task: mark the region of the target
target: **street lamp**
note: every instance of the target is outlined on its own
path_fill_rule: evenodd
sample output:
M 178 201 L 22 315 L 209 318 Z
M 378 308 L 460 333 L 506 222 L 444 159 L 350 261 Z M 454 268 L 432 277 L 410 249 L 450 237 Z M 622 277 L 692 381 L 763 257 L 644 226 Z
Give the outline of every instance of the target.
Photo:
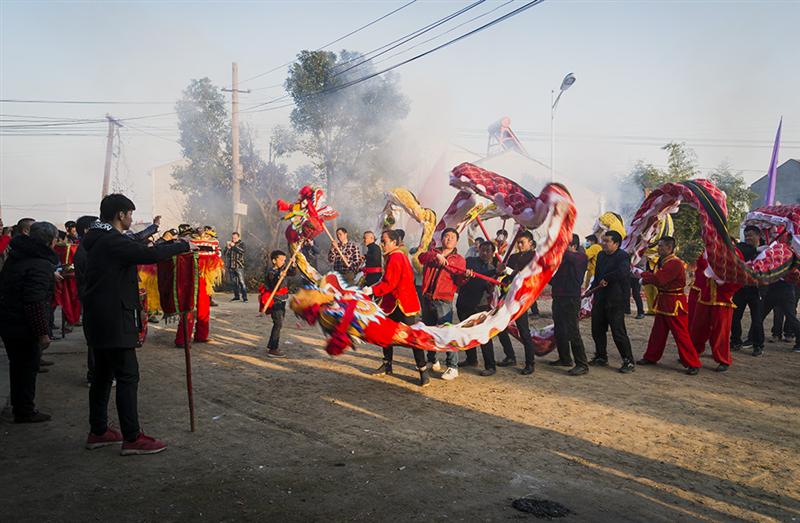
M 554 122 L 555 110 L 560 99 L 564 92 L 575 83 L 576 79 L 573 73 L 569 73 L 563 78 L 560 88 L 560 92 L 556 98 L 554 90 L 551 90 L 551 129 L 550 164 L 551 182 L 555 182 L 555 158 L 554 154 L 555 146 L 555 135 Z

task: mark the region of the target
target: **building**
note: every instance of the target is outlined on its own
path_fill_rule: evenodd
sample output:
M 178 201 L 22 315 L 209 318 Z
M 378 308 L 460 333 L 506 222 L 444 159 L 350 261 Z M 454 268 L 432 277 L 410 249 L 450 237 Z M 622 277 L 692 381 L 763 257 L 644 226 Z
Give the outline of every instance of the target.
M 787 205 L 794 204 L 800 204 L 800 162 L 796 159 L 791 159 L 781 164 L 777 169 L 777 177 L 776 184 L 775 203 Z M 750 190 L 759 195 L 751 205 L 755 208 L 765 205 L 765 196 L 767 191 L 768 180 L 766 175 L 757 180 L 750 186 Z

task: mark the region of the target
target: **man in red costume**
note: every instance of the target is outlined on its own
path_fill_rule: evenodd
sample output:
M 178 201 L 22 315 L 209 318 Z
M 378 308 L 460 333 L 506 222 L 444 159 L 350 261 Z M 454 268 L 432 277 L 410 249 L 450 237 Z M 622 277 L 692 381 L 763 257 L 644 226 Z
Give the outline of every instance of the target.
M 362 288 L 365 294 L 381 298 L 381 308 L 391 320 L 409 325 L 414 324 L 421 308 L 414 282 L 414 274 L 409 260 L 405 253 L 400 249 L 400 236 L 396 230 L 389 230 L 382 233 L 381 240 L 385 263 L 385 269 L 381 281 L 371 287 Z M 427 386 L 430 382 L 424 350 L 413 348 L 413 353 L 416 365 L 420 375 L 420 386 Z M 383 349 L 384 358 L 382 365 L 373 373 L 376 375 L 393 374 L 392 364 L 393 360 L 393 346 L 389 345 Z
M 730 336 L 734 307 L 733 296 L 741 285 L 719 281 L 709 266 L 705 253 L 698 259 L 695 274 L 695 280 L 691 293 L 696 296 L 696 302 L 690 307 L 691 313 L 689 317 L 690 327 L 690 335 L 694 348 L 699 355 L 705 351 L 705 342 L 709 342 L 714 360 L 718 363 L 717 372 L 727 371 L 732 362 L 730 347 Z
M 646 352 L 638 364 L 643 365 L 656 364 L 662 357 L 666 343 L 668 333 L 671 332 L 678 348 L 681 363 L 687 368 L 687 374 L 698 375 L 701 363 L 692 343 L 688 329 L 687 300 L 685 292 L 686 278 L 684 262 L 674 254 L 676 243 L 674 238 L 665 235 L 658 243 L 659 262 L 654 272 L 641 273 L 642 283 L 654 285 L 658 291 L 654 307 L 655 317 Z

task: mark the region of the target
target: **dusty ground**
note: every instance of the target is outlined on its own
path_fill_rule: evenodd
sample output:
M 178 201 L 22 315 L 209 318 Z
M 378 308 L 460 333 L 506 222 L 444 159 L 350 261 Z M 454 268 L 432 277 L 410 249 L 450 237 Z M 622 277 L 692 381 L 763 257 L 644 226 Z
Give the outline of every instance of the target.
M 41 410 L 54 414 L 53 422 L 39 425 L 0 424 L 0 497 L 5 521 L 230 521 L 341 520 L 482 521 L 534 519 L 511 508 L 511 499 L 529 495 L 559 502 L 574 512 L 566 521 L 585 521 L 800 520 L 800 400 L 798 390 L 800 355 L 791 353 L 789 344 L 771 344 L 761 359 L 740 352 L 728 374 L 712 373 L 713 360 L 697 378 L 680 373 L 673 344 L 658 368 L 642 368 L 624 377 L 613 369 L 593 369 L 588 376 L 573 378 L 539 360 L 534 377 L 521 377 L 514 369 L 500 369 L 496 376 L 484 379 L 469 369 L 451 384 L 437 379 L 425 390 L 416 387 L 409 352 L 400 348 L 396 377 L 371 377 L 366 372 L 379 365 L 380 351 L 369 347 L 332 360 L 321 349 L 321 335 L 290 320 L 284 336 L 289 359 L 267 359 L 264 346 L 270 320 L 255 318 L 255 304 L 228 303 L 226 295 L 217 295 L 222 306 L 213 309 L 212 342 L 193 348 L 198 430 L 189 433 L 182 351 L 172 348 L 174 325 L 155 327 L 140 354 L 140 417 L 146 431 L 166 440 L 171 447 L 161 455 L 122 458 L 114 447 L 89 452 L 82 448 L 87 429 L 87 389 L 83 382 L 86 358 L 80 331 L 53 345 L 47 357 L 57 364 L 39 378 L 38 401 Z M 651 320 L 628 321 L 637 358 L 643 351 Z M 7 391 L 7 370 L 2 357 L 0 386 Z M 583 322 L 584 336 L 591 354 L 587 321 Z M 612 364 L 620 364 L 612 345 Z

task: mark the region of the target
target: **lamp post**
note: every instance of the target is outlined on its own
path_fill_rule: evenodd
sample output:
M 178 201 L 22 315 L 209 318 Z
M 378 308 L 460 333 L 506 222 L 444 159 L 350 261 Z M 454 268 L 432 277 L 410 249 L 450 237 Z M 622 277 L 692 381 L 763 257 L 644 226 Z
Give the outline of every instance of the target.
M 566 90 L 573 85 L 576 80 L 576 78 L 573 73 L 569 73 L 563 78 L 560 88 L 560 92 L 556 98 L 554 90 L 551 90 L 551 110 L 550 163 L 551 182 L 555 182 L 555 133 L 554 122 L 555 110 L 561 97 Z

